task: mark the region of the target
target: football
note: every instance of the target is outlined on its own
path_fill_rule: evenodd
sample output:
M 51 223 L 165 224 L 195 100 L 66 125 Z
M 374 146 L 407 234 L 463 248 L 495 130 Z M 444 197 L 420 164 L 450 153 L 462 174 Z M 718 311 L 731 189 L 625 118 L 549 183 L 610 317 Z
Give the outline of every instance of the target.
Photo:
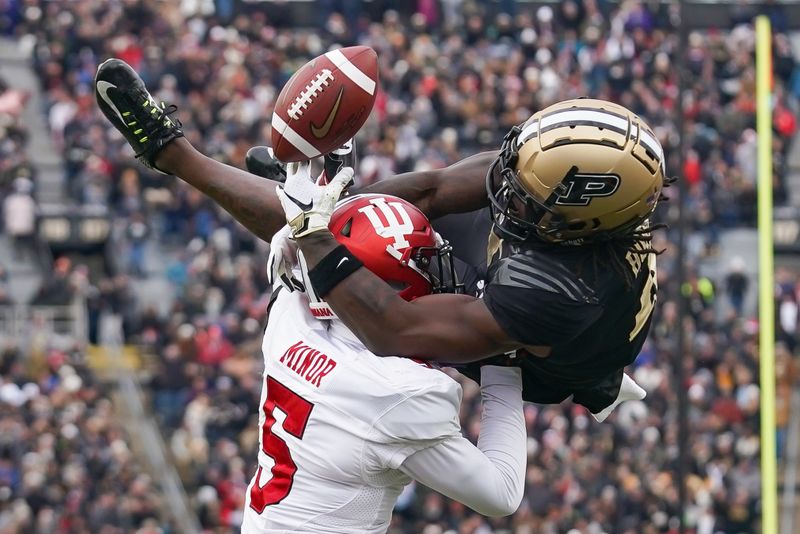
M 332 152 L 356 134 L 367 119 L 375 102 L 378 79 L 377 53 L 371 48 L 364 45 L 332 50 L 313 59 L 300 68 L 290 79 L 283 88 L 277 99 L 272 119 L 272 146 L 276 157 L 285 162 L 306 160 Z

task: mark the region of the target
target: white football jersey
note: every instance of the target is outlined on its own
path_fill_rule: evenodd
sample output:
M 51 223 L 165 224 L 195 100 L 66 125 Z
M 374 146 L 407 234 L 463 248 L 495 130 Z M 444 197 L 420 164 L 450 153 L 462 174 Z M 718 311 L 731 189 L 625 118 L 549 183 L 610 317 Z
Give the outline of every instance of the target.
M 374 356 L 338 321 L 319 321 L 310 314 L 305 295 L 283 290 L 272 307 L 262 346 L 265 366 L 260 415 L 261 434 L 258 471 L 249 485 L 242 533 L 308 532 L 319 533 L 382 533 L 387 531 L 396 499 L 410 478 L 397 469 L 409 455 L 460 434 L 459 411 L 461 386 L 438 368 L 406 358 Z

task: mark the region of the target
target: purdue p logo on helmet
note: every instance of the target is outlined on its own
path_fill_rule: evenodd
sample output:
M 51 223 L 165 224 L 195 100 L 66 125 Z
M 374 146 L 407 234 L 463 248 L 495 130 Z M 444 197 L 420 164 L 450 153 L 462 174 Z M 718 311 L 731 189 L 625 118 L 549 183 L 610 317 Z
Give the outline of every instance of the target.
M 643 120 L 622 106 L 601 100 L 577 99 L 555 104 L 535 114 L 522 127 L 515 127 L 505 138 L 501 152 L 487 174 L 487 188 L 496 232 L 502 237 L 521 241 L 535 235 L 552 242 L 586 242 L 624 235 L 644 223 L 655 208 L 663 187 L 665 174 L 663 149 L 652 131 Z

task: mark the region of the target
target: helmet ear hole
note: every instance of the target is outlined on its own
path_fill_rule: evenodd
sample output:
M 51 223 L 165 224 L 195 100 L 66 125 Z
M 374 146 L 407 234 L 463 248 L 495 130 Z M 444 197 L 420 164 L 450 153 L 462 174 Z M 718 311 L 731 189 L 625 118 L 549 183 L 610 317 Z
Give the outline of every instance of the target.
M 340 234 L 344 236 L 349 238 L 351 234 L 352 226 L 353 219 L 351 217 L 345 224 L 340 231 Z

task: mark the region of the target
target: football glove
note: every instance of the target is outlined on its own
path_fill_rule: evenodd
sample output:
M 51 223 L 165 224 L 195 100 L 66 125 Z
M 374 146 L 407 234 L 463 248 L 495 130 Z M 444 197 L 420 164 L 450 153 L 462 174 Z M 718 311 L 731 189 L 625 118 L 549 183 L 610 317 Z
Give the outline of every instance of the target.
M 274 153 L 272 147 L 262 146 L 253 146 L 247 152 L 245 158 L 245 166 L 249 173 L 283 183 L 286 179 L 286 169 L 284 163 L 274 157 Z
M 344 167 L 351 167 L 355 169 L 357 160 L 355 142 L 352 138 L 339 148 L 324 156 L 323 161 L 323 172 L 318 179 L 316 183 L 327 184 L 329 178 L 335 177 Z
M 646 395 L 646 391 L 630 377 L 627 373 L 623 373 L 623 377 L 618 395 L 615 401 L 598 413 L 591 413 L 596 421 L 603 422 L 614 410 L 620 403 L 630 400 L 640 400 L 644 399 Z
M 317 185 L 311 177 L 309 161 L 288 163 L 286 170 L 287 174 L 286 184 L 276 186 L 276 192 L 284 210 L 287 222 L 294 238 L 304 237 L 316 232 L 328 230 L 328 225 L 336 204 L 343 191 L 353 180 L 354 170 L 350 167 L 345 167 L 326 185 Z

